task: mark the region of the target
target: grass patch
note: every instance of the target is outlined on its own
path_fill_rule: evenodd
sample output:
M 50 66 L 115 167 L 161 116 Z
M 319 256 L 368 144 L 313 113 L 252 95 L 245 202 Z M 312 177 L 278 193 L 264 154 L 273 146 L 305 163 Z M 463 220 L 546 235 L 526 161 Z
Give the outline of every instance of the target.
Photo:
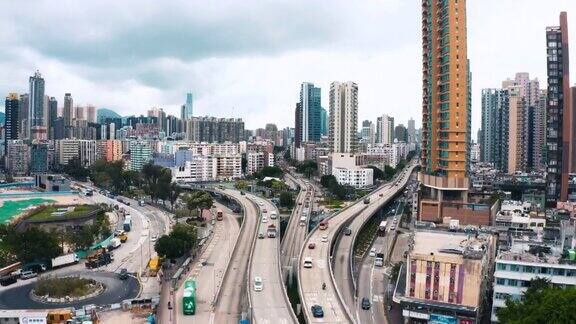
M 98 290 L 101 285 L 93 279 L 89 279 L 77 277 L 66 277 L 60 278 L 50 277 L 48 278 L 39 278 L 35 285 L 34 291 L 37 296 L 45 296 L 47 295 L 51 298 L 62 298 L 67 296 L 72 297 L 81 297 L 92 293 Z
M 344 204 L 344 201 L 337 199 L 326 197 L 322 202 L 321 200 L 320 204 L 326 206 L 327 208 L 334 209 L 343 208 Z
M 61 215 L 52 215 L 60 209 L 69 208 L 69 206 L 62 206 L 55 205 L 51 206 L 45 206 L 39 207 L 39 209 L 31 214 L 29 218 L 31 220 L 40 221 L 44 221 L 54 219 L 68 219 L 82 217 L 86 216 L 87 213 L 98 210 L 99 208 L 98 206 L 90 205 L 81 205 L 73 206 L 72 205 L 73 209 Z

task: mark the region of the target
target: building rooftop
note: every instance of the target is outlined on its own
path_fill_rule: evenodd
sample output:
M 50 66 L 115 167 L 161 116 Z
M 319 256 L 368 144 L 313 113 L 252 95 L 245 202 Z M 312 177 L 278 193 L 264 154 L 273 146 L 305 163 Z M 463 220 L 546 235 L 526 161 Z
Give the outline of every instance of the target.
M 429 255 L 429 254 L 450 256 L 448 255 L 461 255 L 466 258 L 476 259 L 481 258 L 484 254 L 490 241 L 491 235 L 487 234 L 466 234 L 450 232 L 439 232 L 417 231 L 414 236 L 414 245 L 412 253 Z

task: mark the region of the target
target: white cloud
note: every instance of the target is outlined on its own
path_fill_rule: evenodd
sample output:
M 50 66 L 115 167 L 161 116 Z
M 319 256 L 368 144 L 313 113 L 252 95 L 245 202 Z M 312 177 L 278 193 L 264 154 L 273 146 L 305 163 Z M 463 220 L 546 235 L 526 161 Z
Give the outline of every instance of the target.
M 356 2 L 344 1 L 208 1 L 175 1 L 168 4 L 154 1 L 110 1 L 92 2 L 62 1 L 56 6 L 53 1 L 25 1 L 0 4 L 0 70 L 0 92 L 26 91 L 28 77 L 38 68 L 46 78 L 47 93 L 61 100 L 65 92 L 71 92 L 78 104 L 89 103 L 114 109 L 123 115 L 144 113 L 149 107 L 160 106 L 177 115 L 188 90 L 194 91 L 196 114 L 242 117 L 249 128 L 263 127 L 266 122 L 274 122 L 281 126 L 293 126 L 294 105 L 297 100 L 300 81 L 311 81 L 323 88 L 323 105 L 327 108 L 329 82 L 337 80 L 352 80 L 359 84 L 359 121 L 387 113 L 396 117 L 396 123 L 405 123 L 411 116 L 420 124 L 421 96 L 420 1 L 378 0 Z M 480 88 L 499 86 L 501 81 L 519 71 L 528 71 L 545 85 L 545 26 L 557 24 L 560 10 L 568 11 L 572 40 L 576 35 L 576 3 L 572 0 L 468 0 L 468 50 L 473 76 L 473 138 L 480 124 Z

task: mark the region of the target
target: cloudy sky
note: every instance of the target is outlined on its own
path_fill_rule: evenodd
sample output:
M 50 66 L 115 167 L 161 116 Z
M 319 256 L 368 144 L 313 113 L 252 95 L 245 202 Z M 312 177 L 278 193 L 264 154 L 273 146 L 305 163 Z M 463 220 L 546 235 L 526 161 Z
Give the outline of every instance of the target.
M 248 128 L 263 127 L 266 122 L 276 122 L 280 127 L 293 126 L 293 112 L 301 81 L 312 81 L 323 88 L 323 105 L 327 108 L 329 82 L 351 80 L 359 84 L 359 119 L 373 119 L 384 113 L 394 116 L 399 124 L 412 117 L 420 124 L 421 100 L 421 0 L 347 0 L 207 1 L 103 0 L 95 1 L 42 1 L 1 1 L 0 10 L 0 93 L 27 91 L 27 79 L 38 68 L 45 78 L 47 93 L 61 101 L 65 92 L 72 92 L 76 104 L 92 104 L 113 109 L 124 115 L 145 113 L 148 108 L 158 106 L 178 116 L 187 91 L 194 92 L 194 115 L 244 117 Z M 545 26 L 557 24 L 560 10 L 568 11 L 571 41 L 576 39 L 576 0 L 468 0 L 468 42 L 473 78 L 473 137 L 479 125 L 481 107 L 479 97 L 481 88 L 499 86 L 501 81 L 519 71 L 529 72 L 545 84 Z M 572 42 L 572 60 L 576 62 L 576 42 Z M 573 63 L 572 80 L 576 81 Z

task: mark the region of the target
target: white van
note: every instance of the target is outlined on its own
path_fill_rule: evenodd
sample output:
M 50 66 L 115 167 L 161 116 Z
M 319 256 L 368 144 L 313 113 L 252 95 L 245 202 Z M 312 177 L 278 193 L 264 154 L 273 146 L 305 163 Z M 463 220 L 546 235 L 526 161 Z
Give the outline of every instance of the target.
M 306 216 L 302 216 L 300 219 L 299 224 L 301 226 L 305 226 L 306 224 L 307 219 Z
M 270 214 L 270 219 L 277 219 L 277 215 L 276 211 L 271 211 Z
M 312 268 L 313 264 L 312 262 L 312 258 L 310 257 L 306 257 L 304 260 L 303 264 L 304 268 Z

